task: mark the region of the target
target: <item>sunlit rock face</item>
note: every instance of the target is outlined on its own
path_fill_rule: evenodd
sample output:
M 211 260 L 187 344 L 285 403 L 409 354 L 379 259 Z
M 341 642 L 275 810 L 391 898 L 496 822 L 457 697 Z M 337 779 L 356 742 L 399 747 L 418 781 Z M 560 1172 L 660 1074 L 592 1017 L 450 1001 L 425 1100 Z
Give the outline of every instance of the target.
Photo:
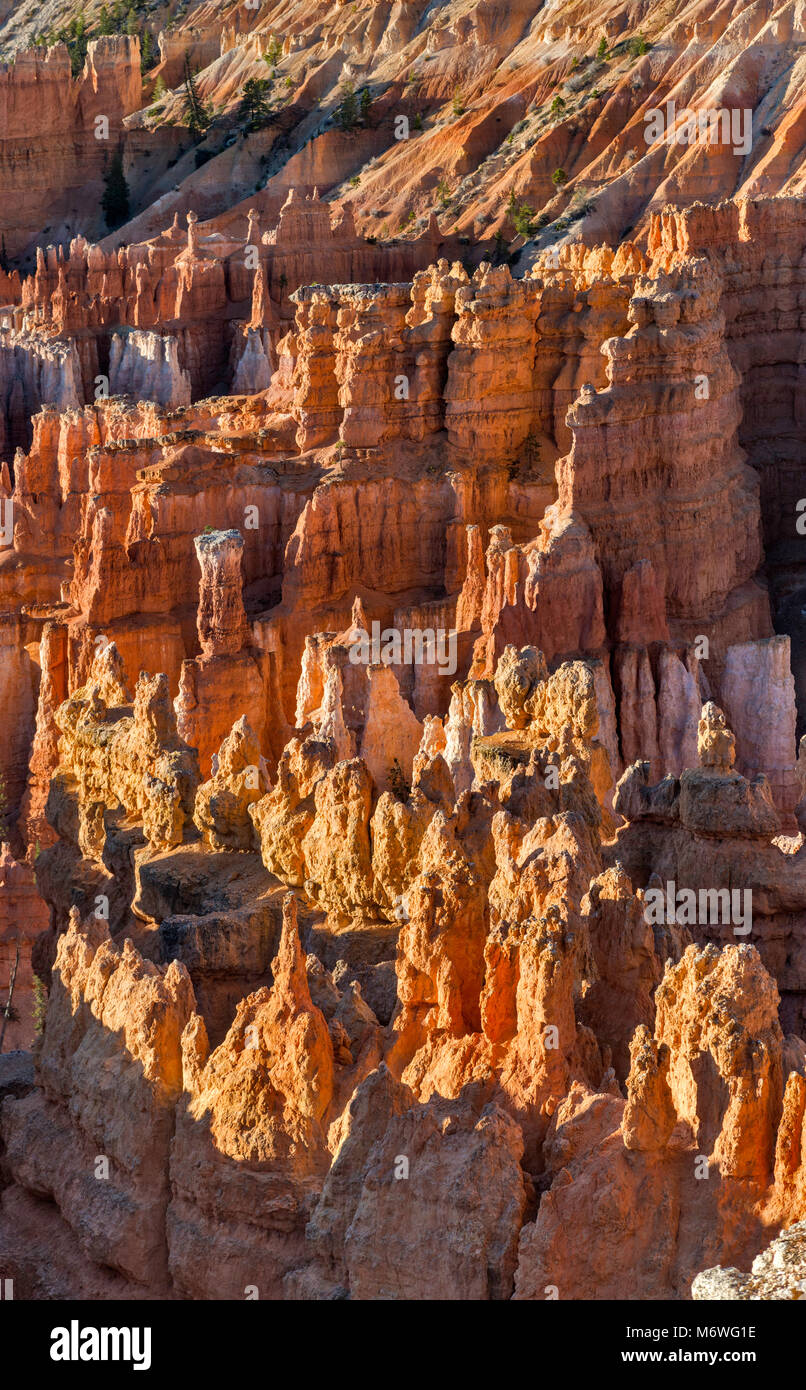
M 34 21 L 16 4 L 1 19 L 0 128 L 0 843 L 0 1270 L 20 1298 L 354 1300 L 777 1300 L 802 1298 L 806 1178 L 806 606 L 803 398 L 806 243 L 797 3 L 649 8 L 637 33 L 634 6 L 359 5 L 295 2 L 290 12 L 200 5 L 146 40 L 115 34 L 25 51 Z M 203 103 L 188 131 L 186 70 Z

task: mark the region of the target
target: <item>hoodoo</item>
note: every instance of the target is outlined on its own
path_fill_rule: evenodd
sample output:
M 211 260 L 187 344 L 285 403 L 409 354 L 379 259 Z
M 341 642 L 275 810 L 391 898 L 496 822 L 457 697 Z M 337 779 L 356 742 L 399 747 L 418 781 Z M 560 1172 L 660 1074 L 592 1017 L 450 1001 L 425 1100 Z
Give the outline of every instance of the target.
M 83 7 L 65 0 L 37 21 L 29 5 L 5 4 L 0 19 L 0 934 L 0 1274 L 21 1304 L 92 1299 L 94 1318 L 62 1319 L 59 1360 L 84 1336 L 104 1360 L 105 1332 L 145 1368 L 139 1309 L 103 1321 L 97 1303 L 358 1300 L 673 1301 L 678 1325 L 699 1301 L 799 1301 L 806 1290 L 806 73 L 806 14 L 797 0 L 706 4 L 446 0 L 438 5 L 311 0 Z

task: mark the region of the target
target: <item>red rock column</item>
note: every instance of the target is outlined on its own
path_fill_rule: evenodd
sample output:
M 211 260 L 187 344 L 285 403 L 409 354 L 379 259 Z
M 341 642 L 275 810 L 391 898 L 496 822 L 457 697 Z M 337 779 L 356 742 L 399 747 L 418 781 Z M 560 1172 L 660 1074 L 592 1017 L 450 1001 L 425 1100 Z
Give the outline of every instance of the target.
M 289 296 L 297 308 L 296 318 L 298 355 L 294 377 L 294 414 L 298 422 L 296 438 L 298 448 L 302 451 L 335 441 L 344 414 L 339 399 L 339 386 L 336 378 L 334 336 L 337 324 L 338 297 L 320 288 L 307 287 Z
M 67 630 L 65 624 L 49 621 L 43 627 L 40 643 L 40 660 L 41 672 L 35 730 L 30 759 L 28 783 L 23 800 L 20 819 L 25 841 L 30 850 L 35 851 L 37 843 L 43 848 L 52 845 L 57 839 L 56 833 L 44 818 L 44 810 L 51 778 L 59 762 L 58 744 L 60 732 L 54 718 L 55 709 L 68 697 L 67 666 Z
M 242 594 L 243 583 L 241 561 L 244 544 L 241 534 L 236 530 L 206 532 L 195 538 L 195 548 L 201 571 L 197 620 L 197 629 L 203 657 L 211 657 L 234 654 L 240 651 L 246 638 L 247 626 Z

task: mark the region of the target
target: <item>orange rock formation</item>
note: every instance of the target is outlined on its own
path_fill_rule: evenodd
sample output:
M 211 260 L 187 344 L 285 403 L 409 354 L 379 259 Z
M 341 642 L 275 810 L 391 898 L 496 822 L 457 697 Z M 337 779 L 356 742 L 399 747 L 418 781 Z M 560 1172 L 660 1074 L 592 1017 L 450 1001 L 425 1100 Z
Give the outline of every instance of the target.
M 0 1263 L 21 1297 L 355 1299 L 662 1299 L 798 1297 L 806 1203 L 806 839 L 806 582 L 801 544 L 806 236 L 799 115 L 779 89 L 781 48 L 803 37 L 796 5 L 739 5 L 739 19 L 650 5 L 639 41 L 623 5 L 591 20 L 574 6 L 462 6 L 294 4 L 199 6 L 160 38 L 158 65 L 142 74 L 136 39 L 98 39 L 77 78 L 61 45 L 1 69 L 0 160 L 9 191 L 6 250 L 18 263 L 0 276 L 0 706 L 4 715 L 0 938 L 0 1022 L 7 1011 L 5 1048 L 33 1054 L 0 1074 Z M 712 87 L 730 109 L 779 103 L 743 165 L 733 151 L 643 140 L 648 109 L 702 104 Z M 106 165 L 92 129 L 99 114 L 112 120 L 132 188 L 131 220 L 107 236 L 95 216 Z M 180 149 L 185 60 L 214 113 L 197 162 Z M 272 96 L 264 122 L 223 141 L 246 79 L 262 75 Z M 21 178 L 38 90 L 53 98 L 35 146 L 36 186 Z M 351 80 L 369 92 L 351 117 Z

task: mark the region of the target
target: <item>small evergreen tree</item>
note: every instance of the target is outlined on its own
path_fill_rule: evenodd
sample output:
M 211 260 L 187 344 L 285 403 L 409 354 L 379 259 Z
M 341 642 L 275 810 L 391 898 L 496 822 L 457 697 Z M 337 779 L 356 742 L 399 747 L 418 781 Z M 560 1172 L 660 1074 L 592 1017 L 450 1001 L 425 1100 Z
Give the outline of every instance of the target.
M 99 17 L 99 35 L 104 36 L 113 34 L 114 30 L 112 18 L 106 5 L 102 5 Z
M 211 122 L 211 113 L 208 107 L 203 103 L 198 94 L 195 83 L 195 76 L 191 70 L 186 54 L 184 79 L 185 93 L 185 119 L 193 139 L 201 139 L 207 131 Z
M 66 28 L 62 28 L 47 36 L 46 42 L 50 44 L 61 42 L 65 44 L 68 50 L 71 66 L 71 73 L 74 78 L 80 75 L 85 63 L 89 40 L 89 36 L 86 29 L 86 21 L 82 10 L 79 15 L 74 17 Z
M 561 168 L 557 168 L 552 175 L 552 181 L 556 187 L 562 186 L 567 180 L 567 173 Z
M 76 72 L 80 72 L 84 66 L 89 40 L 83 10 L 78 16 L 71 21 L 70 30 L 73 41 L 73 52 L 72 56 Z
M 269 80 L 250 78 L 245 81 L 239 106 L 239 118 L 244 123 L 247 130 L 252 131 L 265 127 L 270 118 L 270 108 L 268 104 L 268 98 Z
M 128 219 L 130 207 L 129 188 L 124 174 L 122 153 L 119 149 L 113 155 L 104 177 L 104 191 L 101 202 L 107 227 L 111 231 L 122 225 Z
M 607 61 L 608 49 L 607 39 L 603 36 L 601 39 L 597 49 L 596 56 L 597 60 L 602 61 Z
M 156 60 L 156 45 L 151 31 L 145 27 L 141 39 L 141 73 L 144 74 L 153 66 Z
M 369 111 L 372 101 L 371 95 L 368 88 L 364 87 L 361 91 L 359 102 L 359 111 L 362 122 L 366 124 L 368 117 Z
M 153 101 L 161 101 L 167 94 L 167 86 L 161 73 L 157 78 L 156 81 L 153 94 Z
M 351 81 L 347 81 L 341 86 L 342 99 L 337 111 L 338 120 L 343 130 L 349 131 L 354 128 L 357 118 L 357 104 L 354 85 Z
M 264 59 L 271 68 L 274 69 L 282 55 L 282 43 L 276 36 L 272 36 L 267 50 L 264 55 Z
M 525 203 L 519 202 L 513 189 L 510 193 L 506 211 L 515 228 L 516 233 L 528 237 L 533 229 L 534 210 Z
M 529 237 L 532 231 L 532 227 L 534 215 L 534 210 L 524 203 L 519 205 L 513 218 L 513 222 L 517 233 L 525 237 Z

